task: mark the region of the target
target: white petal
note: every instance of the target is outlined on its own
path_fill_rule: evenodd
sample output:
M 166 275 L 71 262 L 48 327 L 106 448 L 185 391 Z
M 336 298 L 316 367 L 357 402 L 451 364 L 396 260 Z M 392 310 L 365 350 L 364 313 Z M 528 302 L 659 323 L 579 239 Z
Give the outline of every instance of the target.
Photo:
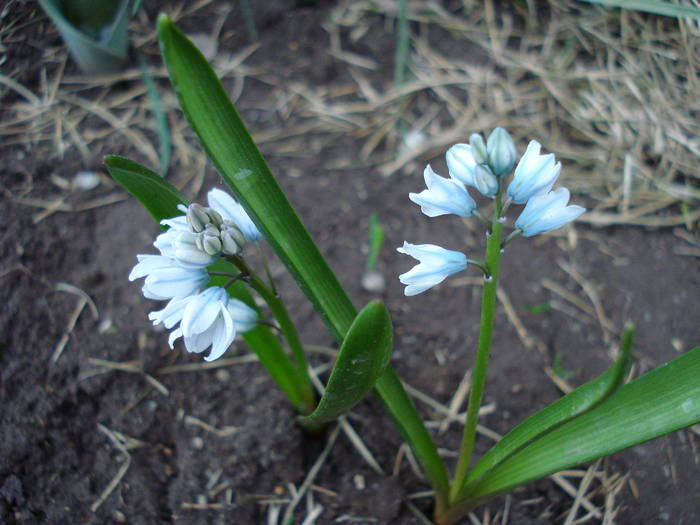
M 212 348 L 210 354 L 203 359 L 206 361 L 213 361 L 225 354 L 235 338 L 236 334 L 236 327 L 228 310 L 223 309 L 221 317 L 215 324 L 212 336 Z
M 213 188 L 207 195 L 209 206 L 221 214 L 224 219 L 233 222 L 239 229 L 247 241 L 252 242 L 262 238 L 261 234 L 241 205 L 235 199 L 225 192 L 217 188 Z
M 241 301 L 233 298 L 231 298 L 227 307 L 228 312 L 231 314 L 237 332 L 244 333 L 254 328 L 257 324 L 258 316 L 257 312 Z
M 172 331 L 169 337 L 168 342 L 169 345 L 171 349 L 173 349 L 175 340 L 179 338 L 183 335 L 182 331 L 179 327 L 178 329 Z
M 421 210 L 426 216 L 433 217 L 448 214 L 454 214 L 465 217 L 469 217 L 477 205 L 469 195 L 463 184 L 455 179 L 447 179 L 440 176 L 433 171 L 429 164 L 424 171 L 424 179 L 428 188 L 419 193 L 409 193 L 410 200 L 421 206 Z
M 184 312 L 181 324 L 185 337 L 192 337 L 196 334 L 200 334 L 208 330 L 216 320 L 224 306 L 221 300 L 221 288 L 213 287 L 205 290 L 190 300 L 187 305 Z
M 159 311 L 150 312 L 148 317 L 153 323 L 155 325 L 162 323 L 168 330 L 181 321 L 186 306 L 190 298 L 189 296 L 183 299 L 173 299 L 167 304 L 165 308 Z
M 139 254 L 137 257 L 138 262 L 130 273 L 129 280 L 132 281 L 144 277 L 157 270 L 167 268 L 174 267 L 175 265 L 172 259 L 159 255 Z
M 446 159 L 450 176 L 469 186 L 474 186 L 474 170 L 477 164 L 471 151 L 471 147 L 467 144 L 456 144 L 449 149 L 446 154 Z
M 144 287 L 150 294 L 160 296 L 160 298 L 182 298 L 195 292 L 208 280 L 208 274 L 203 270 L 193 270 L 184 268 L 177 266 L 172 266 L 157 270 L 150 274 L 146 279 Z

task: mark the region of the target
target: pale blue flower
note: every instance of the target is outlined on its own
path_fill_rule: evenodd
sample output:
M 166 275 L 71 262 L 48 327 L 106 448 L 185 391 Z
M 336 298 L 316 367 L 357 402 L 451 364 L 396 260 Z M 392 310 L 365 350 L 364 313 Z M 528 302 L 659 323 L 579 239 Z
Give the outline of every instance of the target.
M 583 207 L 576 205 L 567 206 L 570 196 L 569 190 L 562 187 L 550 192 L 530 198 L 520 215 L 515 223 L 516 228 L 522 230 L 523 237 L 528 237 L 556 229 L 573 220 L 586 211 Z
M 476 207 L 476 203 L 471 197 L 462 183 L 455 179 L 442 177 L 434 172 L 429 164 L 424 171 L 424 178 L 427 188 L 419 193 L 409 193 L 410 200 L 421 206 L 421 211 L 429 217 L 434 217 L 447 214 L 453 214 L 468 218 Z
M 513 140 L 505 129 L 498 127 L 491 132 L 488 138 L 487 145 L 487 151 L 490 165 L 493 169 L 496 176 L 500 176 L 511 171 L 515 163 L 516 155 L 516 149 Z
M 498 180 L 487 165 L 476 160 L 480 160 L 481 155 L 472 145 L 464 144 L 456 144 L 449 149 L 446 154 L 446 159 L 450 175 L 464 184 L 475 188 L 485 196 L 493 198 L 498 190 Z
M 555 154 L 540 155 L 541 145 L 534 140 L 529 143 L 526 151 L 517 165 L 513 179 L 508 188 L 507 193 L 514 203 L 521 204 L 527 202 L 531 197 L 546 193 L 550 190 L 560 173 L 561 163 L 555 161 Z
M 217 257 L 209 254 L 199 248 L 196 243 L 199 234 L 192 232 L 184 215 L 161 221 L 161 224 L 170 227 L 167 231 L 158 235 L 153 244 L 164 256 L 174 259 L 182 266 L 188 268 L 204 268 L 212 264 L 216 261 Z
M 209 206 L 220 214 L 225 221 L 230 221 L 240 230 L 247 241 L 252 242 L 256 241 L 262 237 L 261 233 L 240 204 L 235 199 L 225 192 L 217 188 L 215 188 L 209 191 L 207 195 Z
M 198 294 L 171 300 L 163 310 L 151 312 L 148 317 L 156 324 L 162 323 L 169 329 L 180 323 L 180 327 L 172 331 L 169 337 L 169 344 L 172 349 L 176 339 L 183 337 L 186 349 L 191 353 L 201 353 L 211 347 L 210 353 L 205 357 L 205 361 L 212 361 L 222 356 L 232 343 L 237 333 L 243 333 L 255 327 L 257 320 L 257 313 L 243 302 L 230 297 L 223 287 L 210 287 Z
M 129 275 L 129 280 L 133 281 L 139 278 L 146 277 L 142 292 L 145 297 L 156 300 L 179 299 L 194 293 L 204 285 L 210 278 L 205 268 L 186 268 L 180 265 L 175 259 L 161 255 L 137 255 L 138 262 Z
M 467 258 L 463 253 L 445 249 L 436 245 L 428 244 L 416 245 L 404 242 L 403 247 L 396 248 L 400 253 L 407 254 L 420 262 L 409 271 L 399 276 L 400 282 L 407 285 L 404 291 L 406 296 L 412 296 L 421 293 L 443 281 L 448 276 L 463 270 L 467 267 Z

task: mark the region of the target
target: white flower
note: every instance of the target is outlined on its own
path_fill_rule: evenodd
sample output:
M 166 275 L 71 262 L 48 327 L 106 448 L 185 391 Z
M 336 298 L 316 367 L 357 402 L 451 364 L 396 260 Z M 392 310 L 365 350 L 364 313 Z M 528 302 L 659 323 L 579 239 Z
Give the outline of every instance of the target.
M 429 164 L 424 171 L 424 179 L 428 189 L 418 193 L 409 193 L 410 200 L 421 206 L 421 210 L 426 216 L 433 217 L 448 214 L 453 214 L 468 218 L 476 207 L 476 203 L 471 197 L 462 183 L 455 179 L 448 179 L 440 176 L 433 171 Z
M 474 147 L 467 144 L 456 144 L 449 149 L 446 154 L 446 159 L 450 175 L 452 177 L 467 185 L 475 188 L 485 196 L 493 198 L 498 190 L 498 180 L 488 167 L 482 163 L 477 162 L 474 155 Z
M 204 268 L 214 263 L 217 258 L 205 252 L 197 247 L 196 242 L 198 234 L 192 232 L 188 224 L 185 216 L 178 216 L 173 218 L 161 221 L 161 224 L 170 227 L 167 231 L 158 235 L 153 244 L 164 256 L 174 259 L 182 266 L 186 268 Z
M 406 296 L 412 296 L 421 293 L 443 281 L 448 276 L 463 270 L 467 267 L 467 258 L 463 253 L 445 249 L 436 245 L 428 244 L 416 245 L 405 242 L 403 246 L 396 249 L 401 253 L 407 254 L 420 262 L 409 271 L 399 276 L 400 282 L 407 285 L 404 292 Z
M 512 139 L 506 130 L 500 127 L 496 127 L 491 133 L 488 138 L 487 145 L 487 150 L 490 164 L 495 171 L 495 175 L 500 176 L 511 171 L 514 165 L 516 156 L 516 150 Z
M 194 293 L 209 280 L 209 276 L 204 268 L 186 268 L 182 266 L 174 259 L 161 255 L 137 255 L 138 262 L 129 275 L 129 280 L 133 281 L 139 278 L 146 277 L 142 292 L 145 297 L 156 300 L 179 299 Z
M 171 300 L 163 310 L 151 312 L 148 317 L 156 324 L 162 323 L 170 329 L 180 322 L 180 326 L 169 335 L 169 344 L 172 349 L 176 339 L 183 336 L 187 351 L 191 353 L 201 353 L 211 347 L 210 354 L 203 359 L 210 361 L 217 359 L 225 353 L 233 341 L 237 333 L 242 333 L 254 328 L 258 314 L 244 303 L 229 296 L 225 289 L 218 287 L 210 287 L 198 294 Z
M 232 222 L 242 233 L 245 239 L 249 242 L 253 242 L 261 238 L 262 235 L 243 208 L 236 200 L 225 192 L 217 188 L 215 188 L 209 191 L 207 195 L 209 206 L 220 214 L 224 220 Z
M 561 163 L 555 163 L 555 154 L 540 155 L 541 144 L 534 140 L 529 143 L 526 151 L 517 165 L 513 179 L 508 188 L 507 192 L 512 201 L 519 204 L 524 203 L 534 196 L 549 192 L 560 173 Z
M 576 205 L 567 206 L 570 195 L 566 188 L 560 188 L 547 193 L 530 198 L 514 225 L 522 231 L 523 237 L 528 237 L 556 229 L 573 220 L 586 211 L 583 207 Z

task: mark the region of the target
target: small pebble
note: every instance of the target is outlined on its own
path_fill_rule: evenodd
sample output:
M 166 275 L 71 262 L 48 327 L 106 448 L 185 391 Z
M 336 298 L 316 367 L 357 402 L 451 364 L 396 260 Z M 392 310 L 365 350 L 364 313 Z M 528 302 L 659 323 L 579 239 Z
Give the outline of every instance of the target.
M 386 287 L 386 283 L 384 275 L 376 270 L 372 270 L 364 273 L 361 280 L 361 284 L 364 290 L 375 293 L 381 293 L 385 291 Z
M 146 409 L 150 412 L 154 412 L 156 411 L 158 407 L 158 403 L 154 400 L 147 400 L 145 404 Z
M 193 448 L 197 450 L 201 450 L 203 448 L 204 444 L 204 440 L 200 437 L 196 437 L 192 438 L 192 444 Z
M 216 379 L 221 382 L 225 382 L 229 381 L 230 377 L 230 373 L 228 370 L 221 368 L 216 371 L 215 374 Z
M 79 190 L 86 191 L 96 188 L 100 183 L 100 176 L 97 172 L 91 171 L 79 171 L 74 177 L 72 183 L 73 188 Z
M 111 319 L 110 318 L 106 318 L 101 320 L 98 326 L 98 330 L 100 334 L 108 333 L 112 333 L 116 331 Z
M 118 510 L 114 510 L 113 515 L 116 522 L 121 523 L 125 523 L 126 521 L 126 516 L 122 512 Z
M 353 477 L 353 481 L 356 489 L 359 490 L 364 490 L 366 485 L 365 484 L 365 480 L 363 476 L 358 474 Z

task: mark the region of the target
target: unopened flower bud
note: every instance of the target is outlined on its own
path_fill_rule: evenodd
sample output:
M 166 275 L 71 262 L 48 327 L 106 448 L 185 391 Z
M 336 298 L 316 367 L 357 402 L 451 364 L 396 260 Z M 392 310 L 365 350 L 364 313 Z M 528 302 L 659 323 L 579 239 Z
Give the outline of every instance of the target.
M 222 249 L 222 243 L 220 238 L 218 237 L 208 235 L 204 234 L 202 238 L 202 248 L 207 254 L 212 255 L 217 255 L 221 253 Z
M 515 146 L 512 139 L 506 130 L 500 127 L 496 127 L 488 137 L 487 146 L 487 150 L 490 164 L 494 171 L 496 176 L 500 176 L 511 171 L 515 163 L 516 153 Z
M 218 228 L 222 228 L 221 227 L 224 221 L 222 217 L 219 212 L 218 212 L 212 208 L 205 208 L 206 211 L 210 219 L 210 222 Z
M 196 233 L 202 232 L 210 221 L 209 217 L 204 207 L 196 203 L 192 203 L 187 209 L 186 218 L 188 224 L 192 230 Z
M 485 196 L 494 198 L 498 190 L 498 180 L 487 165 L 476 165 L 474 176 L 475 187 Z
M 229 255 L 235 255 L 240 252 L 245 242 L 245 238 L 241 231 L 236 226 L 229 222 L 224 222 L 221 230 L 222 252 Z
M 482 136 L 477 133 L 473 133 L 470 137 L 469 143 L 471 147 L 471 152 L 473 157 L 477 164 L 486 164 L 488 161 L 488 154 L 487 149 Z

